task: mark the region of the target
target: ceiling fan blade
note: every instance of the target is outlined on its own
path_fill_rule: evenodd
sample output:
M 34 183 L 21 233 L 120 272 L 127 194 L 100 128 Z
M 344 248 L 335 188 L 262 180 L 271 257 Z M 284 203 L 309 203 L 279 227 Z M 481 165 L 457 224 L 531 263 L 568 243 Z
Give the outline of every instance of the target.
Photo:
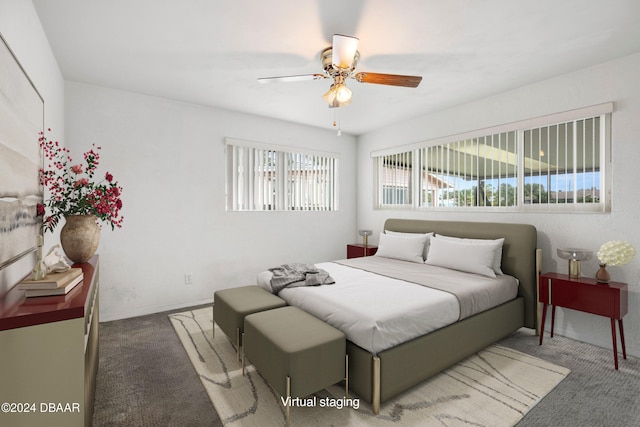
M 283 76 L 262 78 L 258 78 L 258 82 L 262 83 L 283 82 L 291 82 L 304 81 L 324 79 L 328 77 L 323 74 L 307 74 L 305 75 L 301 75 Z
M 351 68 L 356 54 L 359 40 L 358 38 L 354 37 L 337 34 L 333 35 L 332 56 L 332 62 L 335 67 L 347 69 Z
M 362 83 L 369 83 L 395 86 L 410 87 L 414 88 L 418 86 L 422 79 L 422 76 L 414 76 L 400 75 L 376 73 L 364 72 L 360 72 L 355 75 L 356 80 Z

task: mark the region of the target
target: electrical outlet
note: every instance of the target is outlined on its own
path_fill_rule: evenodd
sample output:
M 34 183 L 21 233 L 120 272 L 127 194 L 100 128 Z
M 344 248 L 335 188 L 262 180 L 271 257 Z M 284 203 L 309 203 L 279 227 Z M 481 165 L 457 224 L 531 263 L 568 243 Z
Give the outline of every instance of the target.
M 191 273 L 185 273 L 184 278 L 184 283 L 187 284 L 192 284 L 193 282 L 193 274 Z

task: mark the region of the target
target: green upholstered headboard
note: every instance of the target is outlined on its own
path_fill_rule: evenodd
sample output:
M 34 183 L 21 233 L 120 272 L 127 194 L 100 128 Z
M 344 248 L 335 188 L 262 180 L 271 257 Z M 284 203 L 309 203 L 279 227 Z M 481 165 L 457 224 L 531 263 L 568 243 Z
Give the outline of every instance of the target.
M 504 273 L 516 277 L 519 281 L 519 291 L 518 295 L 524 297 L 525 313 L 524 324 L 530 328 L 536 328 L 537 322 L 537 291 L 536 291 L 538 271 L 536 259 L 537 241 L 537 232 L 534 226 L 526 224 L 447 221 L 404 219 L 386 219 L 384 229 L 399 232 L 422 233 L 432 232 L 448 236 L 485 239 L 491 239 L 504 238 L 502 262 L 501 267 Z

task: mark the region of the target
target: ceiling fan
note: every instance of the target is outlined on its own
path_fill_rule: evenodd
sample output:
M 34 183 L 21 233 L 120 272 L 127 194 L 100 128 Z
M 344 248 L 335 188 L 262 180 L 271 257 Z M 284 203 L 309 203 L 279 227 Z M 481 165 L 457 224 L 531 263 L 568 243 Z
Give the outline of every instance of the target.
M 360 56 L 357 48 L 359 39 L 355 37 L 336 34 L 333 37 L 333 44 L 322 51 L 321 58 L 324 73 L 261 78 L 257 79 L 261 83 L 303 81 L 325 79 L 329 78 L 333 79 L 333 83 L 328 91 L 323 95 L 323 99 L 327 102 L 330 108 L 342 107 L 350 104 L 352 93 L 346 86 L 346 79 L 352 78 L 361 83 L 368 83 L 416 88 L 422 80 L 422 76 L 413 76 L 363 72 L 354 73 Z

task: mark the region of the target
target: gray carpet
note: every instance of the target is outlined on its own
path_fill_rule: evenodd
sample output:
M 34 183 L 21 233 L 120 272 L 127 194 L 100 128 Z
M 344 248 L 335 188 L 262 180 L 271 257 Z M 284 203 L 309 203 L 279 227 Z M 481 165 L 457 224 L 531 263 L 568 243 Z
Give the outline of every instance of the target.
M 109 322 L 100 323 L 100 352 L 94 411 L 94 426 L 147 426 L 151 427 L 168 426 L 222 426 L 209 398 L 196 373 L 168 318 L 169 312 Z
M 625 361 L 619 353 L 619 371 L 614 370 L 613 351 L 556 335 L 552 338 L 546 333 L 541 347 L 539 343 L 539 337 L 533 335 L 530 330 L 523 329 L 500 342 L 503 345 L 571 369 L 571 373 L 562 382 L 525 416 L 518 426 L 612 426 L 621 427 L 640 426 L 640 359 L 629 356 Z M 603 318 L 604 323 L 609 321 Z
M 151 315 L 100 324 L 100 364 L 97 383 L 94 422 L 96 426 L 222 426 L 202 385 L 165 312 Z M 558 336 L 552 339 L 547 335 L 542 346 L 538 346 L 538 337 L 524 329 L 503 340 L 500 344 L 571 369 L 571 374 L 525 416 L 518 426 L 640 426 L 640 359 L 631 357 L 620 361 L 620 371 L 613 370 L 612 351 Z

